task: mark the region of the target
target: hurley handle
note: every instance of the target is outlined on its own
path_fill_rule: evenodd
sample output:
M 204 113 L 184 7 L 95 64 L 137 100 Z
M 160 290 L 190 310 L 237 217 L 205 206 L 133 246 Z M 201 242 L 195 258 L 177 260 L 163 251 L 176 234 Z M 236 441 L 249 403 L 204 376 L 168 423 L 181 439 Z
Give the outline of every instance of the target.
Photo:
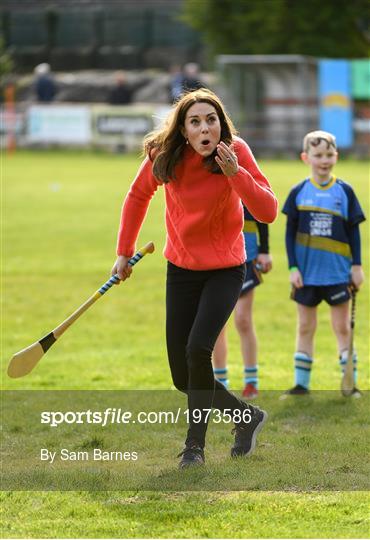
M 352 330 L 354 329 L 355 325 L 356 305 L 356 298 L 357 290 L 354 288 L 352 288 L 351 292 L 352 296 L 351 309 L 351 314 L 350 325 Z
M 154 242 L 150 242 L 142 248 L 132 257 L 128 260 L 128 265 L 133 266 L 138 262 L 148 253 L 154 253 Z M 102 295 L 109 290 L 112 286 L 120 281 L 118 274 L 114 274 L 97 292 Z

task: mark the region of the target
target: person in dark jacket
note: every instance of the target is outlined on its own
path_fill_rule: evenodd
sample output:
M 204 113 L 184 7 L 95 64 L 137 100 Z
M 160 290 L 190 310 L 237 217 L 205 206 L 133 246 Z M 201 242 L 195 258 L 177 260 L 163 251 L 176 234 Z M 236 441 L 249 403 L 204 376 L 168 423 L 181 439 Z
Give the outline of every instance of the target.
M 132 89 L 128 87 L 125 74 L 122 70 L 116 73 L 115 80 L 115 86 L 111 90 L 108 98 L 108 102 L 112 105 L 122 105 L 131 103 L 132 99 Z
M 36 77 L 35 82 L 35 90 L 36 96 L 38 101 L 42 103 L 49 103 L 53 101 L 57 92 L 57 87 L 53 77 L 50 70 L 50 65 L 46 63 L 41 63 L 35 67 L 34 73 Z

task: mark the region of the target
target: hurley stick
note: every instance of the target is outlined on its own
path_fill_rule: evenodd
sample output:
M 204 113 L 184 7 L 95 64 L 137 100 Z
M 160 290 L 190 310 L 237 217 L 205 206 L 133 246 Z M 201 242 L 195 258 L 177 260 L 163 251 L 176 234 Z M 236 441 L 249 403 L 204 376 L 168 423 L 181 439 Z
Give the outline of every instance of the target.
M 342 378 L 341 385 L 341 391 L 343 396 L 348 397 L 351 395 L 355 386 L 354 379 L 353 351 L 354 341 L 355 316 L 356 310 L 356 291 L 353 287 L 352 292 L 351 310 L 350 329 L 350 338 L 347 361 L 345 366 L 345 370 Z
M 86 311 L 104 294 L 115 284 L 120 281 L 116 273 L 98 290 L 72 314 L 51 332 L 43 338 L 15 354 L 10 361 L 7 372 L 10 378 L 18 378 L 26 375 L 31 372 L 42 357 L 61 335 Z M 153 253 L 154 249 L 154 244 L 150 242 L 136 253 L 128 262 L 129 266 L 133 266 L 139 261 L 148 253 Z

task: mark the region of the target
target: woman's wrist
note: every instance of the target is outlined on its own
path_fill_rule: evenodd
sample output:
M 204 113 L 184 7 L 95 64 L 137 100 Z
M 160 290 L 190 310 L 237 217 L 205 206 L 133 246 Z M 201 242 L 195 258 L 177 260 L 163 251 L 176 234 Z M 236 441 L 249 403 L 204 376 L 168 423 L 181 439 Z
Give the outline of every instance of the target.
M 233 174 L 226 176 L 231 179 L 235 177 L 237 175 L 238 175 L 240 169 L 238 164 L 236 171 L 232 173 Z

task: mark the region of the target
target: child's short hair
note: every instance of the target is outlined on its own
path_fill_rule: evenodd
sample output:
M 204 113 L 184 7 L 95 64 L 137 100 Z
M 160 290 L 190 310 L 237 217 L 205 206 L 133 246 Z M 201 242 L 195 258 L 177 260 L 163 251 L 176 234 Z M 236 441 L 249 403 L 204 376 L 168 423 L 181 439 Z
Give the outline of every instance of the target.
M 303 143 L 303 151 L 308 153 L 310 146 L 315 147 L 319 145 L 323 141 L 327 142 L 328 149 L 331 145 L 335 149 L 337 148 L 335 136 L 328 132 L 318 130 L 307 133 L 304 138 Z

